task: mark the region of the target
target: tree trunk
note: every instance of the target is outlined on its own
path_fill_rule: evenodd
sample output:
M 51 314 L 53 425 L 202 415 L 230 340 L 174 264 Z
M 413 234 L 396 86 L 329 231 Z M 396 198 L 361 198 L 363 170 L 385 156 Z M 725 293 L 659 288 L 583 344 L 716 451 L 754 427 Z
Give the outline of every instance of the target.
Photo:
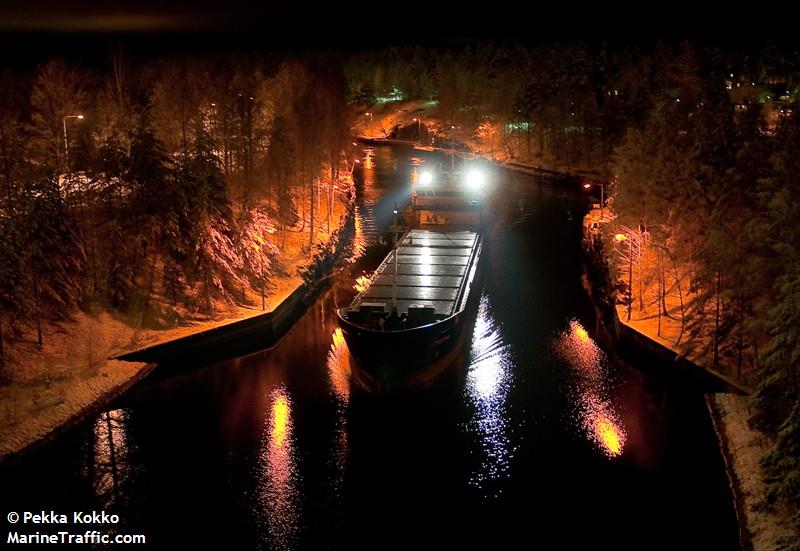
M 43 346 L 43 341 L 41 321 L 40 303 L 39 298 L 38 283 L 38 279 L 34 273 L 33 284 L 34 300 L 37 331 L 37 340 L 39 347 Z
M 313 247 L 315 234 L 315 217 L 314 198 L 315 178 L 309 178 L 310 202 L 310 220 L 309 243 L 310 247 Z
M 5 364 L 4 348 L 3 337 L 3 330 L 2 317 L 0 317 L 0 380 L 2 380 L 2 375 L 4 370 Z
M 713 361 L 712 365 L 716 367 L 718 366 L 719 356 L 719 335 L 720 317 L 721 299 L 720 295 L 721 285 L 721 275 L 719 271 L 717 271 L 716 278 L 716 297 L 715 312 L 714 335 L 714 348 Z
M 664 302 L 664 286 L 663 281 L 662 258 L 663 254 L 659 248 L 658 253 L 657 269 L 658 271 L 658 291 L 657 308 L 658 312 L 657 323 L 657 334 L 660 338 L 662 327 L 662 305 Z

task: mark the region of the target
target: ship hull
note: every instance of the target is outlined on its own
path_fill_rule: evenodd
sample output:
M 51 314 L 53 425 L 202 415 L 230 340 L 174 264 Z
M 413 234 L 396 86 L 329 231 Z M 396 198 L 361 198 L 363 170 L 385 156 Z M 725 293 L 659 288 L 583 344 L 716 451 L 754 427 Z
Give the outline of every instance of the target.
M 357 369 L 363 373 L 367 383 L 379 386 L 420 381 L 430 378 L 452 363 L 458 356 L 467 338 L 466 332 L 477 311 L 480 298 L 486 251 L 482 249 L 475 259 L 469 285 L 468 294 L 461 303 L 461 308 L 445 319 L 423 326 L 397 331 L 383 331 L 367 328 L 347 320 L 347 307 L 337 310 L 338 321 Z

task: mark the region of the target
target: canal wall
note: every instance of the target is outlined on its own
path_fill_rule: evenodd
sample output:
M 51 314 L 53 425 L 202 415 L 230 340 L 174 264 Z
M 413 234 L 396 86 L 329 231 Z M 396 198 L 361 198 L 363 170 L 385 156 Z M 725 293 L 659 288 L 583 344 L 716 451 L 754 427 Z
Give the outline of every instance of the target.
M 230 322 L 213 328 L 196 332 L 185 336 L 159 343 L 117 356 L 116 359 L 137 362 L 154 362 L 175 370 L 177 362 L 190 362 L 201 358 L 206 362 L 230 355 L 229 346 L 239 353 L 248 352 L 237 345 L 247 342 L 247 348 L 254 350 L 267 349 L 275 345 L 303 314 L 318 295 L 327 279 L 312 287 L 302 283 L 272 311 L 247 318 Z M 223 347 L 227 348 L 224 352 L 220 352 Z
M 748 422 L 751 417 L 748 388 L 687 358 L 674 349 L 659 341 L 657 335 L 650 335 L 627 324 L 619 315 L 615 299 L 616 293 L 610 278 L 608 266 L 598 236 L 587 235 L 583 243 L 585 272 L 584 285 L 590 297 L 599 321 L 600 336 L 623 357 L 644 371 L 652 371 L 652 365 L 661 366 L 660 371 L 652 374 L 675 376 L 689 384 L 697 384 L 704 393 L 704 398 L 715 432 L 732 494 L 739 527 L 739 541 L 743 550 L 762 551 L 791 548 L 791 544 L 798 541 L 797 527 L 791 522 L 791 513 L 784 507 L 765 507 L 767 489 L 760 466 L 772 444 L 765 435 L 752 429 Z
M 114 358 L 125 361 L 158 362 L 160 371 L 181 369 L 179 364 L 185 365 L 199 359 L 206 363 L 227 357 L 233 354 L 240 355 L 273 347 L 294 325 L 329 284 L 337 265 L 344 255 L 348 254 L 355 235 L 355 212 L 351 209 L 339 230 L 333 234 L 331 241 L 320 247 L 313 262 L 302 271 L 304 280 L 286 298 L 271 311 L 227 323 L 120 355 Z

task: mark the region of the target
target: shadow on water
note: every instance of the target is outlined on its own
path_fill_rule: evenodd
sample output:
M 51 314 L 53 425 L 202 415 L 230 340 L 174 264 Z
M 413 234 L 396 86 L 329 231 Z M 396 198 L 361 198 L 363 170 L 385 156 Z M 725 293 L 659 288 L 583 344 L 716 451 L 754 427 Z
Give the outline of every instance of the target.
M 124 519 L 119 531 L 145 533 L 153 546 L 168 549 L 217 546 L 228 549 L 480 548 L 563 548 L 672 549 L 686 547 L 736 549 L 736 524 L 724 470 L 698 387 L 628 367 L 594 342 L 592 309 L 581 286 L 580 223 L 586 199 L 569 186 L 538 183 L 525 176 L 501 173 L 494 198 L 495 223 L 488 248 L 491 266 L 466 346 L 454 364 L 421 386 L 390 394 L 373 392 L 355 383 L 355 369 L 335 319 L 335 308 L 352 298 L 357 276 L 372 268 L 359 264 L 318 300 L 276 347 L 247 354 L 225 347 L 218 362 L 194 358 L 182 361 L 187 369 L 149 378 L 102 415 L 0 473 L 5 510 L 114 510 Z M 406 196 L 412 156 L 435 162 L 435 155 L 394 148 L 374 148 L 370 169 L 365 169 L 360 221 L 367 243 L 381 259 L 380 231 L 395 200 Z

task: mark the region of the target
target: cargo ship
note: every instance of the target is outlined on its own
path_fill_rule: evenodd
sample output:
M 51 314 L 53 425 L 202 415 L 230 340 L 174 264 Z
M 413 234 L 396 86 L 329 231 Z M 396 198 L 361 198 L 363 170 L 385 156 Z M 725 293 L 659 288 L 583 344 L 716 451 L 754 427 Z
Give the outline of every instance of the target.
M 463 342 L 464 330 L 477 308 L 485 252 L 483 175 L 473 172 L 434 172 L 423 171 L 412 185 L 412 229 L 403 230 L 396 222 L 390 229 L 394 236 L 392 249 L 375 271 L 366 287 L 353 300 L 350 305 L 337 311 L 339 323 L 351 354 L 359 366 L 379 383 L 394 382 L 413 375 L 423 368 L 442 363 L 455 356 Z

